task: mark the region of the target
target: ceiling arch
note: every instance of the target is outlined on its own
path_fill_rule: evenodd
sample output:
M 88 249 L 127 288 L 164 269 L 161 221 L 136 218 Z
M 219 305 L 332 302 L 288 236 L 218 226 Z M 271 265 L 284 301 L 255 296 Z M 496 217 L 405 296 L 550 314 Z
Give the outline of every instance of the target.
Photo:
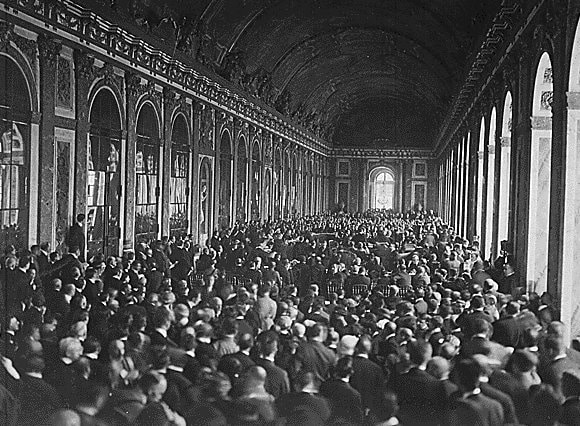
M 433 146 L 433 136 L 441 125 L 442 113 L 450 107 L 452 98 L 457 92 L 470 62 L 470 57 L 500 6 L 502 0 L 200 0 L 193 2 L 186 0 L 136 0 L 144 8 L 168 9 L 176 11 L 175 22 L 187 22 L 194 37 L 192 55 L 255 96 L 259 97 L 310 130 L 327 129 L 321 135 L 336 143 L 347 143 L 338 136 L 349 133 L 350 125 L 363 119 L 370 110 L 393 128 L 400 117 L 427 114 L 429 127 L 420 139 L 424 146 Z M 385 131 L 385 123 L 368 123 L 369 133 L 360 135 L 356 143 L 373 143 L 378 133 Z M 407 140 L 396 140 L 395 144 L 411 143 Z

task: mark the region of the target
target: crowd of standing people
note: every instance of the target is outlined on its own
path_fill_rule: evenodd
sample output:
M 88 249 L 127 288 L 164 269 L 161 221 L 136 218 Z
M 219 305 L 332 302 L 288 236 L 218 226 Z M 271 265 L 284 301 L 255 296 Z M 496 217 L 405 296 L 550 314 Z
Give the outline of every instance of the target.
M 477 241 L 467 241 L 432 212 L 391 213 L 382 210 L 354 214 L 336 213 L 269 222 L 252 222 L 214 233 L 203 247 L 193 244 L 192 236 L 167 237 L 144 244 L 120 257 L 85 253 L 82 214 L 69 232 L 67 253 L 50 252 L 47 245 L 24 248 L 8 247 L 0 260 L 1 363 L 0 370 L 0 423 L 6 425 L 351 425 L 580 425 L 580 354 L 564 340 L 566 324 L 559 322 L 549 294 L 538 295 L 523 288 L 507 242 L 498 259 L 484 259 Z

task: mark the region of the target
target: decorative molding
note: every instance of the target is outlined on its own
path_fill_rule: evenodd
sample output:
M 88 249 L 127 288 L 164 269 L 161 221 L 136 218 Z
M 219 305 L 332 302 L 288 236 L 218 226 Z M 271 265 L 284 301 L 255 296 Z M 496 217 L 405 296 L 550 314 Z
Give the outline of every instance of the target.
M 428 149 L 398 149 L 394 150 L 365 148 L 336 148 L 332 150 L 332 157 L 354 158 L 383 159 L 419 159 L 429 160 L 434 158 L 432 151 Z
M 234 87 L 228 87 L 231 83 L 223 84 L 218 77 L 200 71 L 191 54 L 187 56 L 179 54 L 175 56 L 165 53 L 163 48 L 144 41 L 114 23 L 95 13 L 90 9 L 66 0 L 59 2 L 52 0 L 37 0 L 33 2 L 25 2 L 12 0 L 3 8 L 7 14 L 18 15 L 27 15 L 44 23 L 47 30 L 56 34 L 65 32 L 69 38 L 103 49 L 110 58 L 124 63 L 126 67 L 139 67 L 149 72 L 152 77 L 181 88 L 193 96 L 235 113 L 244 119 L 258 123 L 267 130 L 289 139 L 307 148 L 328 156 L 330 146 L 324 139 L 302 126 L 290 123 L 283 114 L 261 100 L 242 93 Z M 266 92 L 268 84 L 266 76 L 260 72 L 253 82 L 257 92 Z M 274 102 L 285 114 L 284 106 L 288 104 L 287 95 L 282 93 Z M 90 68 L 77 62 L 77 66 L 82 65 L 81 76 L 90 80 L 91 74 Z M 180 46 L 189 46 L 193 32 L 186 36 L 184 34 Z

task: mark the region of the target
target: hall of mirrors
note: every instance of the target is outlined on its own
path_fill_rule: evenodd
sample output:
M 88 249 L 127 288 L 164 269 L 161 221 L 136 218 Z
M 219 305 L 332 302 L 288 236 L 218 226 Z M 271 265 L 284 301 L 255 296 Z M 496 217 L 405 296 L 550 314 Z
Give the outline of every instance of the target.
M 0 156 L 0 248 L 49 242 L 53 250 L 62 247 L 66 231 L 77 213 L 86 213 L 87 253 L 121 254 L 141 243 L 167 236 L 190 234 L 202 246 L 213 232 L 241 222 L 285 219 L 340 209 L 353 212 L 376 208 L 404 212 L 419 207 L 439 213 L 461 236 L 479 241 L 485 259 L 493 259 L 501 254 L 501 241 L 510 241 L 521 279 L 530 292 L 549 292 L 572 333 L 580 332 L 580 287 L 574 284 L 580 268 L 580 163 L 580 53 L 579 4 L 574 1 L 549 0 L 522 5 L 508 1 L 500 6 L 480 47 L 472 52 L 476 60 L 466 66 L 467 78 L 449 104 L 438 131 L 427 145 L 404 146 L 414 129 L 399 123 L 393 133 L 403 141 L 393 146 L 334 143 L 348 133 L 333 132 L 314 111 L 310 116 L 285 100 L 283 88 L 266 97 L 269 82 L 248 71 L 252 84 L 237 75 L 239 63 L 222 51 L 212 62 L 200 41 L 197 55 L 167 50 L 166 40 L 142 29 L 126 28 L 106 5 L 92 8 L 71 1 L 56 8 L 36 8 L 29 2 L 6 1 L 0 20 L 0 108 L 3 127 Z M 308 100 L 325 99 L 337 121 L 348 116 L 349 99 L 332 99 L 339 85 L 320 85 Z M 79 24 L 82 13 L 94 16 L 93 23 Z M 362 91 L 371 103 L 371 86 Z M 397 45 L 397 37 L 379 43 Z M 287 86 L 298 90 L 304 80 Z M 393 66 L 387 78 L 398 75 Z

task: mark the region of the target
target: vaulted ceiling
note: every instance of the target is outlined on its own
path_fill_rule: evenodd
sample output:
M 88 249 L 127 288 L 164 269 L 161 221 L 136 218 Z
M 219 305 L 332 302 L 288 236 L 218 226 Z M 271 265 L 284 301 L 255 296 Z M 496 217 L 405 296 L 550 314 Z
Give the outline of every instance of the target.
M 432 146 L 433 140 L 455 93 L 461 83 L 476 47 L 500 5 L 500 0 L 164 0 L 126 0 L 135 17 L 162 36 L 169 15 L 175 29 L 176 43 L 181 50 L 186 50 L 198 60 L 251 93 L 273 105 L 283 113 L 338 145 L 357 146 Z

